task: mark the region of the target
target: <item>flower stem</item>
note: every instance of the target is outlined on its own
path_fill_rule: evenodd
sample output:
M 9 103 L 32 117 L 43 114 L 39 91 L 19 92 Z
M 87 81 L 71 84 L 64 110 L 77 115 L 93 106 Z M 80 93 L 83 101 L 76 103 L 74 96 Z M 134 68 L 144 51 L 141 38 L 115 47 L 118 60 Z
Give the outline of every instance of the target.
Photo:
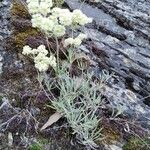
M 58 39 L 59 38 L 55 37 L 56 43 L 56 53 L 57 65 L 57 75 L 59 71 L 59 44 Z

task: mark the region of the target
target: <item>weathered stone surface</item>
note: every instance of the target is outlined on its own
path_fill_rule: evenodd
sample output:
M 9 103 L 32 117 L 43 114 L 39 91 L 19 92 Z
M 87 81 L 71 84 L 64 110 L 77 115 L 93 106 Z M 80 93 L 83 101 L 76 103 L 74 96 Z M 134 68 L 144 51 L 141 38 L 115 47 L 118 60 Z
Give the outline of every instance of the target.
M 80 8 L 86 15 L 93 18 L 93 24 L 95 21 L 95 25 L 92 29 L 92 26 L 88 26 L 84 29 L 87 34 L 88 32 L 89 41 L 85 45 L 81 47 L 81 50 L 89 49 L 88 53 L 98 62 L 99 68 L 109 70 L 110 72 L 114 72 L 118 75 L 118 79 L 119 83 L 114 83 L 109 87 L 105 89 L 105 95 L 114 106 L 118 105 L 120 103 L 124 109 L 125 114 L 130 114 L 134 119 L 134 117 L 138 120 L 144 120 L 144 126 L 150 128 L 150 120 L 149 122 L 150 110 L 149 106 L 150 98 L 150 39 L 149 35 L 150 27 L 150 15 L 149 17 L 150 11 L 147 7 L 150 7 L 150 2 L 146 1 L 134 1 L 104 0 L 98 3 L 82 3 L 75 0 L 65 0 L 66 4 L 71 10 Z
M 8 20 L 10 16 L 9 17 L 8 11 L 9 13 L 9 8 L 10 4 L 9 6 L 10 2 L 8 1 L 3 1 L 1 2 L 0 3 L 0 21 L 1 19 L 0 24 L 0 76 L 1 74 L 3 69 L 2 68 L 4 59 L 3 58 L 5 53 L 4 49 L 3 44 L 4 39 L 8 36 L 9 33 L 10 35 L 10 30 L 8 28 L 9 20 Z

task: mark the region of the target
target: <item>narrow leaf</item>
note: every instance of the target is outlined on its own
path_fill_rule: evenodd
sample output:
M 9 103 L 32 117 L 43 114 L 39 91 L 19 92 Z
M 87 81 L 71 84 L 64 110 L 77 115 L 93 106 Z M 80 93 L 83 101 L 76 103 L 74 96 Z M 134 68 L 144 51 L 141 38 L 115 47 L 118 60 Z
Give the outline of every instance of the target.
M 60 113 L 57 112 L 52 115 L 50 117 L 46 123 L 42 126 L 41 131 L 52 125 L 54 123 L 58 121 L 62 116 Z

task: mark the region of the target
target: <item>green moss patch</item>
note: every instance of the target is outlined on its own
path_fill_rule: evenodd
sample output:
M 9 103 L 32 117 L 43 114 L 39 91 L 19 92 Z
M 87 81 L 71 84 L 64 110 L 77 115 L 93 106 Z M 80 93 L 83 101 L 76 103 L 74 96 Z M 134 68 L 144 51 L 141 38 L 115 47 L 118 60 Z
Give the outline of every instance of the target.
M 13 17 L 18 17 L 26 19 L 32 18 L 31 17 L 27 9 L 27 8 L 26 4 L 20 1 L 14 0 L 13 1 L 11 11 L 12 18 Z
M 134 138 L 132 138 L 123 146 L 123 150 L 150 150 L 150 139 L 146 138 L 148 139 L 141 139 L 133 137 Z

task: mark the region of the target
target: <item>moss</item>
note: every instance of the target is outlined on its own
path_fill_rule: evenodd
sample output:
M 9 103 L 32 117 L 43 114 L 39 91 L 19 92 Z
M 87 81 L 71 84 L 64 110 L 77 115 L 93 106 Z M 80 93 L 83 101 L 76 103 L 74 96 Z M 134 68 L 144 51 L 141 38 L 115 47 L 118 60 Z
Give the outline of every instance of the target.
M 53 0 L 54 6 L 58 6 L 58 7 L 62 5 L 64 2 L 64 0 Z
M 49 140 L 45 138 L 40 138 L 39 141 L 39 143 L 43 144 L 42 145 L 50 143 L 49 142 Z
M 23 1 L 13 0 L 11 11 L 11 18 L 12 26 L 11 26 L 13 31 L 11 35 L 9 40 L 8 41 L 8 49 L 16 49 L 14 50 L 22 49 L 24 45 L 29 44 L 27 43 L 28 39 L 28 38 L 32 37 L 36 39 L 37 36 L 42 37 L 44 37 L 41 35 L 43 35 L 40 30 L 31 26 L 31 20 L 30 22 L 31 17 L 25 5 L 26 5 Z
M 29 150 L 43 150 L 42 145 L 38 143 L 33 143 L 35 144 L 31 144 L 29 147 Z
M 123 150 L 150 150 L 150 139 L 142 139 L 142 140 L 138 138 L 133 137 L 123 146 Z
M 14 0 L 13 1 L 11 11 L 11 15 L 14 17 L 27 18 L 25 19 L 31 18 L 31 17 L 25 5 L 26 4 L 20 1 Z
M 32 28 L 28 28 L 27 30 L 17 33 L 19 32 L 15 33 L 15 31 L 12 37 L 13 41 L 12 39 L 13 45 L 14 43 L 16 48 L 21 48 L 25 45 L 27 44 L 27 39 L 30 37 L 35 37 L 41 34 L 41 32 L 37 29 L 30 27 Z
M 104 139 L 104 143 L 110 144 L 115 141 L 119 141 L 121 138 L 120 132 L 116 129 L 112 127 L 108 126 L 103 126 L 103 128 L 102 133 L 104 137 L 107 137 Z
M 102 135 L 102 139 L 101 137 L 97 142 L 96 140 L 96 144 L 100 147 L 100 149 L 105 149 L 104 147 L 106 146 L 104 145 L 109 145 L 113 144 L 117 142 L 121 142 L 123 138 L 121 133 L 119 129 L 118 131 L 118 128 L 112 124 L 111 125 L 109 121 L 104 119 L 104 121 L 103 119 L 99 125 L 100 128 L 102 128 L 101 135 Z

